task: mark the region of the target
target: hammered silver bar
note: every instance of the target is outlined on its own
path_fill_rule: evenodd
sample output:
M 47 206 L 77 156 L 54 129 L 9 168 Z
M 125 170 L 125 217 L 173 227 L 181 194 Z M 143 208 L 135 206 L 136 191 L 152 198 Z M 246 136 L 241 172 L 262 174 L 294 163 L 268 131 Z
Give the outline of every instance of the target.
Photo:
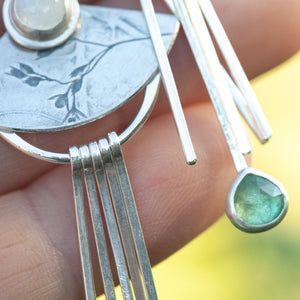
M 187 163 L 191 165 L 195 164 L 197 160 L 196 156 L 189 132 L 186 122 L 181 104 L 176 85 L 172 72 L 168 59 L 167 54 L 160 32 L 158 24 L 153 5 L 151 0 L 140 0 L 141 5 L 146 19 L 149 31 L 158 62 L 161 74 L 162 80 L 164 84 L 165 89 L 168 96 L 173 115 L 182 146 L 186 159 Z
M 100 211 L 96 186 L 94 176 L 92 159 L 87 145 L 83 145 L 79 149 L 80 156 L 83 168 L 84 179 L 86 188 L 92 221 L 94 233 L 100 265 L 100 267 L 105 295 L 107 300 L 114 300 L 116 299 L 114 287 L 114 283 L 112 277 L 111 270 L 104 231 L 102 219 Z
M 149 258 L 138 214 L 132 190 L 127 171 L 122 152 L 119 138 L 115 132 L 113 132 L 108 134 L 109 145 L 111 150 L 120 185 L 124 199 L 124 203 L 126 207 L 127 212 L 131 230 L 140 266 L 142 276 L 143 276 L 145 287 L 147 293 L 148 299 L 153 300 L 157 299 L 157 295 L 155 287 Z
M 142 126 L 148 118 L 154 106 L 157 96 L 159 90 L 160 80 L 160 74 L 157 74 L 147 86 L 146 88 L 144 100 L 138 113 L 133 121 L 120 135 L 120 140 L 122 144 L 128 141 Z M 34 146 L 27 142 L 14 132 L 4 132 L 0 131 L 0 136 L 13 146 L 24 153 L 35 158 L 46 161 L 55 163 L 59 163 L 63 164 L 70 163 L 70 155 L 63 153 L 57 153 L 43 150 Z
M 235 103 L 240 113 L 243 117 L 245 121 L 252 131 L 258 138 L 259 134 L 259 129 L 253 120 L 253 119 L 249 110 L 249 105 L 248 107 L 247 101 L 242 93 L 225 69 L 222 65 L 222 70 Z
M 243 69 L 231 44 L 210 0 L 197 0 L 199 5 L 220 48 L 232 75 L 238 87 L 241 91 L 247 100 L 248 110 L 252 118 L 252 121 L 257 129 L 256 132 L 258 139 L 263 143 L 267 142 L 272 135 L 272 130 L 270 125 L 261 107 L 255 94 Z
M 69 149 L 70 153 L 70 157 L 72 168 L 72 172 L 73 186 L 75 205 L 77 225 L 78 232 L 80 253 L 82 269 L 83 279 L 85 291 L 86 300 L 96 300 L 95 288 L 94 286 L 92 265 L 91 261 L 87 228 L 85 211 L 84 204 L 84 197 L 82 181 L 82 168 L 79 151 L 77 147 L 72 147 Z
M 232 155 L 234 163 L 238 172 L 239 172 L 247 167 L 246 161 L 241 153 L 236 137 L 234 133 L 223 104 L 221 100 L 221 96 L 219 91 L 216 87 L 216 81 L 211 73 L 211 69 L 209 65 L 203 50 L 202 45 L 199 41 L 194 25 L 191 20 L 189 14 L 185 5 L 182 0 L 174 0 L 173 3 L 176 15 L 177 15 L 181 22 L 192 50 L 194 54 L 198 67 L 202 74 L 204 81 L 206 85 L 220 123 L 222 127 L 225 137 Z
M 112 156 L 107 139 L 101 139 L 98 144 L 99 146 L 104 165 L 104 167 L 108 181 L 112 200 L 117 221 L 122 243 L 123 245 L 125 256 L 127 260 L 127 264 L 131 278 L 134 291 L 137 299 L 146 299 L 145 297 L 143 283 L 141 279 L 138 261 L 136 255 L 131 231 L 129 225 L 128 217 L 124 203 L 123 195 L 122 195 L 114 165 Z
M 191 21 L 198 38 L 198 41 L 202 48 L 205 58 L 210 69 L 211 74 L 214 81 L 214 85 L 220 96 L 223 106 L 228 118 L 227 118 L 236 137 L 240 150 L 244 154 L 248 154 L 251 150 L 251 146 L 248 139 L 233 99 L 230 90 L 224 77 L 222 71 L 220 62 L 205 22 L 201 11 L 198 5 L 197 0 L 188 0 L 190 1 L 183 0 L 184 5 Z
M 130 282 L 125 259 L 117 225 L 109 191 L 109 189 L 105 174 L 104 167 L 100 153 L 99 147 L 96 142 L 89 144 L 89 149 L 93 162 L 94 170 L 100 197 L 106 223 L 116 265 L 121 289 L 123 296 L 124 300 L 134 300 L 130 284 Z

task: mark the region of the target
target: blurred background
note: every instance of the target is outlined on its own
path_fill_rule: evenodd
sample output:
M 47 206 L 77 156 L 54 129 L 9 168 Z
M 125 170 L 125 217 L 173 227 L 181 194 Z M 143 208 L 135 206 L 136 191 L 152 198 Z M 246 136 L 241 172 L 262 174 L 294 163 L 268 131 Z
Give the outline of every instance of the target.
M 225 216 L 212 227 L 170 258 L 154 268 L 154 275 L 158 290 L 159 299 L 177 300 L 181 299 L 193 299 L 224 300 L 228 299 L 259 300 L 300 300 L 300 133 L 300 52 L 295 57 L 273 70 L 252 81 L 253 87 L 273 128 L 274 134 L 268 144 L 261 146 L 254 138 L 253 161 L 253 167 L 270 174 L 283 183 L 289 193 L 290 205 L 288 213 L 285 219 L 279 226 L 268 232 L 257 234 L 248 234 L 240 232 L 232 226 Z
M 289 193 L 290 205 L 288 213 L 285 219 L 279 226 L 268 232 L 257 234 L 248 234 L 238 231 L 225 216 L 207 231 L 171 257 L 154 268 L 154 276 L 157 287 L 159 299 L 165 300 L 190 299 L 224 300 L 228 299 L 259 300 L 300 300 L 300 150 L 300 53 L 282 65 L 252 81 L 254 89 L 273 128 L 274 135 L 267 145 L 261 146 L 254 138 L 253 167 L 270 174 L 283 183 Z

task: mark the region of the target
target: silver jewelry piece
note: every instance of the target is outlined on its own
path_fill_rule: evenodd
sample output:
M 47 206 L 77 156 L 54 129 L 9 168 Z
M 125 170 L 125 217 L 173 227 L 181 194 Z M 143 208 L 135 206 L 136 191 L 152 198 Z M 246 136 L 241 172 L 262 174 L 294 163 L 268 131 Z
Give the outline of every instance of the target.
M 47 49 L 55 47 L 63 43 L 71 37 L 79 26 L 79 5 L 77 0 L 62 0 L 58 1 L 46 0 L 5 0 L 3 7 L 3 18 L 5 26 L 11 37 L 20 45 L 30 49 Z
M 57 163 L 71 163 L 80 252 L 86 299 L 96 299 L 86 222 L 83 181 L 85 183 L 106 299 L 116 299 L 104 231 L 106 226 L 124 299 L 157 299 L 151 268 L 121 148 L 145 122 L 152 110 L 158 92 L 160 79 L 159 69 L 169 98 L 172 111 L 188 165 L 196 163 L 196 158 L 167 55 L 177 35 L 178 23 L 173 16 L 155 14 L 151 0 L 140 0 L 144 15 L 140 12 L 80 5 L 81 15 L 79 22 L 79 6 L 77 0 L 5 0 L 3 8 L 4 22 L 10 37 L 6 33 L 0 40 L 0 47 L 7 49 L 0 58 L 0 64 L 4 72 L 0 74 L 0 99 L 9 99 L 1 104 L 0 121 L 0 135 L 18 149 L 36 158 Z M 287 211 L 288 197 L 283 186 L 268 175 L 248 167 L 243 155 L 250 152 L 251 148 L 237 112 L 238 108 L 248 124 L 263 144 L 270 138 L 272 131 L 267 121 L 209 0 L 165 0 L 182 24 L 199 68 L 207 87 L 232 155 L 238 174 L 228 195 L 227 213 L 234 225 L 246 232 L 261 232 L 274 226 L 282 220 Z M 16 132 L 45 132 L 68 129 L 86 124 L 109 114 L 127 102 L 145 87 L 145 97 L 138 114 L 126 130 L 118 135 L 114 132 L 96 142 L 69 149 L 69 154 L 51 152 L 37 148 L 19 137 Z M 221 65 L 210 36 L 205 18 L 224 55 L 233 80 Z M 104 214 L 102 219 L 99 202 Z
M 21 45 L 39 50 L 27 50 L 18 46 L 5 34 L 0 40 L 0 46 L 8 50 L 0 57 L 0 65 L 4 71 L 0 76 L 1 85 L 0 98 L 10 100 L 4 102 L 1 108 L 0 119 L 1 136 L 18 149 L 29 155 L 44 160 L 57 163 L 71 163 L 72 167 L 74 194 L 81 260 L 86 299 L 96 299 L 93 275 L 87 231 L 83 182 L 85 183 L 99 261 L 105 293 L 107 299 L 116 299 L 104 231 L 105 226 L 107 229 L 122 292 L 124 299 L 157 299 L 150 263 L 131 187 L 121 149 L 121 145 L 130 139 L 144 123 L 150 114 L 155 102 L 159 87 L 160 76 L 157 72 L 158 66 L 145 20 L 141 12 L 97 7 L 81 6 L 81 28 L 63 44 L 46 50 L 41 50 L 49 41 L 45 42 L 46 34 L 33 34 L 32 28 L 34 21 L 28 7 L 20 13 L 20 5 L 28 2 L 6 0 L 4 12 L 13 25 L 6 20 L 10 35 Z M 51 152 L 37 148 L 19 137 L 16 132 L 46 132 L 76 127 L 98 119 L 110 113 L 128 101 L 146 86 L 144 100 L 137 115 L 131 124 L 120 134 L 110 133 L 107 138 L 78 147 L 72 146 L 69 154 Z M 178 24 L 175 17 L 161 14 L 157 18 L 162 46 L 166 52 L 171 48 L 178 31 Z M 61 25 L 53 31 L 59 40 L 63 34 Z M 9 26 L 13 27 L 26 41 L 18 40 Z M 49 2 L 58 1 L 38 1 L 35 10 Z M 98 198 L 98 193 L 104 216 L 102 221 Z M 74 2 L 64 1 L 65 9 Z M 16 20 L 17 16 L 24 21 L 22 26 Z M 74 9 L 71 19 L 78 18 Z M 60 67 L 60 62 L 64 62 L 64 69 Z M 28 23 L 24 22 L 27 13 Z M 64 17 L 69 15 L 66 9 Z M 63 7 L 61 2 L 58 6 Z
M 243 155 L 251 151 L 247 138 L 243 130 L 236 111 L 236 105 L 247 123 L 261 142 L 265 143 L 271 138 L 272 130 L 258 102 L 247 78 L 216 14 L 210 0 L 164 0 L 182 24 L 196 61 L 209 93 L 227 141 L 238 175 L 229 191 L 226 209 L 228 217 L 236 227 L 246 232 L 259 232 L 267 230 L 278 224 L 286 214 L 288 206 L 288 197 L 285 189 L 277 180 L 262 172 L 248 167 Z M 220 63 L 206 24 L 205 18 L 224 56 L 234 81 L 230 77 Z

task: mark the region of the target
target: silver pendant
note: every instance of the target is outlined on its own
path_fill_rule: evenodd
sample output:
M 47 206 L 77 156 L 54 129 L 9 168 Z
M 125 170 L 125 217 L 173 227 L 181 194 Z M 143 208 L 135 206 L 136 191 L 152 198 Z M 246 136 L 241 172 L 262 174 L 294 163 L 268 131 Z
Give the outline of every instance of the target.
M 94 232 L 105 295 L 107 299 L 116 299 L 107 248 L 107 243 L 111 244 L 118 276 L 124 299 L 157 299 L 151 268 L 121 148 L 121 144 L 126 143 L 143 124 L 153 108 L 159 88 L 160 76 L 157 72 L 158 66 L 145 20 L 141 12 L 126 10 L 85 6 L 81 6 L 80 24 L 76 24 L 77 31 L 62 45 L 61 40 L 64 30 L 60 26 L 60 32 L 57 36 L 41 34 L 40 41 L 33 32 L 22 31 L 23 27 L 11 17 L 12 24 L 8 25 L 9 32 L 15 41 L 31 50 L 18 46 L 6 33 L 0 40 L 0 46 L 7 51 L 0 57 L 0 65 L 4 71 L 0 76 L 1 87 L 0 94 L 2 100 L 0 119 L 1 136 L 18 149 L 36 158 L 57 163 L 71 163 L 72 167 L 74 195 L 84 284 L 86 299 L 96 299 L 94 281 L 99 279 L 93 277 L 84 205 L 83 181 L 85 183 Z M 113 132 L 98 141 L 78 147 L 71 146 L 69 154 L 51 152 L 37 148 L 23 140 L 16 132 L 48 132 L 76 127 L 103 117 L 120 107 L 141 91 L 146 86 L 144 100 L 136 117 L 126 130 L 118 135 Z M 172 15 L 158 15 L 159 28 L 165 51 L 169 50 L 173 43 L 178 30 L 178 22 Z M 14 13 L 13 7 L 23 1 L 6 1 L 4 7 L 6 12 Z M 104 226 L 108 229 L 109 241 L 105 241 Z M 15 34 L 15 30 L 26 39 L 26 43 Z M 100 212 L 99 201 L 104 213 L 103 221 Z M 51 40 L 50 49 L 40 50 L 48 45 Z M 73 17 L 78 20 L 76 7 Z M 60 42 L 52 49 L 54 40 Z M 72 1 L 64 3 L 77 4 Z
M 157 71 L 158 66 L 144 18 L 142 13 L 135 11 L 95 7 L 81 5 L 81 22 L 80 29 L 65 43 L 58 47 L 40 51 L 30 51 L 16 45 L 6 33 L 0 40 L 0 47 L 7 50 L 0 55 L 0 64 L 3 71 L 0 75 L 1 88 L 0 93 L 0 99 L 11 99 L 1 103 L 0 128 L 4 131 L 23 131 L 32 132 L 61 130 L 85 124 L 105 116 L 124 104 L 145 87 L 151 80 Z M 168 48 L 172 45 L 174 38 L 174 32 L 177 32 L 177 22 L 174 17 L 166 15 L 158 15 L 164 45 Z M 35 101 L 23 101 L 30 97 Z
M 122 152 L 121 147 L 145 122 L 154 105 L 161 77 L 166 90 L 187 163 L 191 165 L 196 163 L 196 158 L 167 55 L 177 34 L 178 26 L 177 19 L 169 15 L 156 15 L 151 0 L 140 0 L 144 14 L 134 11 L 86 6 L 81 6 L 80 20 L 78 4 L 75 0 L 63 1 L 56 7 L 51 0 L 26 0 L 36 4 L 34 9 L 49 2 L 55 6 L 47 7 L 46 14 L 51 22 L 40 25 L 37 14 L 21 8 L 22 0 L 6 0 L 4 4 L 4 20 L 11 37 L 22 46 L 17 46 L 6 33 L 0 40 L 0 47 L 8 49 L 0 58 L 0 65 L 4 71 L 0 76 L 0 97 L 2 101 L 0 117 L 0 135 L 10 143 L 22 151 L 36 158 L 58 163 L 72 163 L 74 195 L 86 299 L 95 299 L 95 289 L 87 233 L 84 206 L 83 182 L 85 183 L 104 286 L 107 299 L 115 299 L 114 287 L 103 228 L 107 227 L 124 299 L 157 299 L 152 273 Z M 235 226 L 246 232 L 259 232 L 269 229 L 279 223 L 286 213 L 288 205 L 287 193 L 282 185 L 270 176 L 248 167 L 243 155 L 250 152 L 251 148 L 238 115 L 238 109 L 260 141 L 264 144 L 271 137 L 272 131 L 268 123 L 209 0 L 165 0 L 182 25 L 208 90 L 230 149 L 238 174 L 228 195 L 227 214 Z M 96 142 L 77 147 L 71 146 L 68 153 L 55 153 L 36 148 L 19 137 L 16 132 L 45 132 L 68 129 L 86 124 L 109 114 L 124 104 L 145 87 L 146 88 L 144 101 L 136 117 L 126 130 L 118 135 L 114 131 Z M 213 44 L 206 22 L 208 23 L 224 55 L 230 71 L 231 77 L 221 65 Z M 98 201 L 98 193 L 104 216 L 102 221 Z M 28 23 L 23 16 L 31 13 Z M 57 8 L 56 19 L 51 17 Z
M 238 109 L 247 123 L 262 144 L 266 143 L 272 135 L 272 130 L 264 114 L 234 51 L 210 0 L 164 0 L 181 22 L 197 64 L 202 75 L 230 150 L 238 174 L 228 194 L 226 209 L 228 217 L 237 228 L 249 233 L 265 231 L 277 225 L 285 216 L 288 206 L 288 196 L 286 190 L 277 180 L 262 172 L 248 167 L 243 155 L 252 151 L 238 114 Z M 231 76 L 225 71 L 220 62 L 206 24 L 207 22 L 221 50 L 231 74 Z

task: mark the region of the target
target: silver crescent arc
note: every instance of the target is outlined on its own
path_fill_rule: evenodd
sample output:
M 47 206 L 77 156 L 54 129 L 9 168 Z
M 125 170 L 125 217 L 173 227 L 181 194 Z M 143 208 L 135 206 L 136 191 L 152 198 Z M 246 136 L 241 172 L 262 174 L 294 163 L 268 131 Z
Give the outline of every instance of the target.
M 139 111 L 137 115 L 133 121 L 119 136 L 120 144 L 122 144 L 129 140 L 139 129 L 145 122 L 148 118 L 154 106 L 157 96 L 160 84 L 160 74 L 157 74 L 154 78 L 148 85 L 146 89 L 145 94 L 144 100 Z M 46 161 L 57 163 L 70 163 L 70 154 L 50 152 L 45 150 L 40 149 L 32 145 L 13 132 L 1 132 L 0 130 L 0 135 L 9 143 L 15 147 L 19 150 L 32 157 Z

